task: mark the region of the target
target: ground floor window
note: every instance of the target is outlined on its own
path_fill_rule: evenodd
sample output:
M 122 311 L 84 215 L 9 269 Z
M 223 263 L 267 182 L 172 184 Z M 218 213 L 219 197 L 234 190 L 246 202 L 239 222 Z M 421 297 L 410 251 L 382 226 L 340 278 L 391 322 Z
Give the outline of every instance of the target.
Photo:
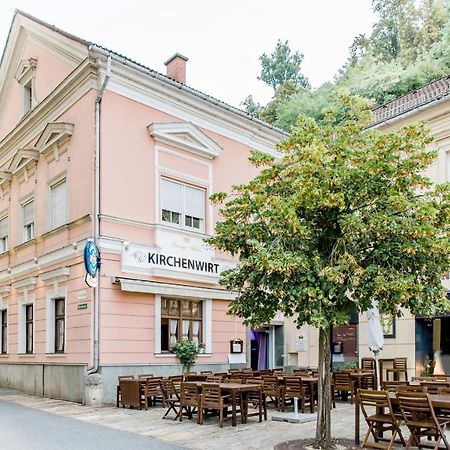
M 160 327 L 161 345 L 161 351 L 166 352 L 170 351 L 170 347 L 179 340 L 189 339 L 198 345 L 203 342 L 202 338 L 203 328 L 203 302 L 198 300 L 163 298 L 161 300 L 161 323 Z
M 55 350 L 54 348 L 55 353 L 63 353 L 65 348 L 65 298 L 58 298 L 54 300 L 55 316 Z
M 28 353 L 33 353 L 33 343 L 34 345 L 33 338 L 33 306 L 32 304 L 30 305 L 26 305 L 25 308 L 25 320 L 26 318 L 25 325 L 25 352 Z
M 0 311 L 1 315 L 1 337 L 0 335 L 1 341 L 1 354 L 7 354 L 7 309 Z

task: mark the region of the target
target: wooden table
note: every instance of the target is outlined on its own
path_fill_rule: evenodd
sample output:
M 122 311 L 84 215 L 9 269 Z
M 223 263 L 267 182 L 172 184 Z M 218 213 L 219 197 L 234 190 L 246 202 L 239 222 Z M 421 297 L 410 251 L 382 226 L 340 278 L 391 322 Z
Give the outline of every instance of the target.
M 361 384 L 362 380 L 367 377 L 370 376 L 374 377 L 372 372 L 351 372 L 350 374 L 351 378 L 355 381 L 355 388 L 357 389 L 362 387 Z
M 311 398 L 310 399 L 310 412 L 314 414 L 314 400 L 315 396 L 316 386 L 318 383 L 319 378 L 317 377 L 309 376 L 293 375 L 291 376 L 301 378 L 302 382 L 308 384 L 309 389 Z M 283 383 L 284 381 L 285 376 L 281 376 L 277 377 L 279 383 Z
M 238 393 L 246 395 L 250 392 L 257 392 L 262 389 L 262 385 L 258 384 L 252 384 L 230 383 L 207 383 L 210 384 L 218 384 L 223 392 L 229 393 L 231 395 L 232 407 L 232 426 L 236 427 L 237 421 L 237 410 L 237 397 Z M 191 382 L 197 385 L 200 391 L 202 385 L 206 382 L 197 381 Z M 241 412 L 243 419 L 243 423 L 247 422 L 246 421 L 247 412 Z M 247 405 L 248 405 L 248 402 L 243 402 Z M 262 405 L 259 406 L 261 409 Z
M 429 397 L 434 408 L 450 409 L 450 395 L 440 394 L 430 394 Z M 358 398 L 356 398 L 355 405 L 355 444 L 359 446 L 360 440 L 360 433 L 359 429 L 360 425 L 360 409 L 359 405 Z M 390 392 L 389 395 L 392 405 L 398 405 L 398 401 L 395 392 Z

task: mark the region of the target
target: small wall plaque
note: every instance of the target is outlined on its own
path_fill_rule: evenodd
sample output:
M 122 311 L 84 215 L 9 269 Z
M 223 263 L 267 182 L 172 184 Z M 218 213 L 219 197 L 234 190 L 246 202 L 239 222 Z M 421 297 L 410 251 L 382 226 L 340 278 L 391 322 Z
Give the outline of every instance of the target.
M 243 353 L 243 340 L 238 338 L 239 339 L 230 340 L 230 353 Z
M 87 303 L 81 303 L 83 304 L 78 304 L 77 307 L 78 310 L 82 310 L 87 309 Z

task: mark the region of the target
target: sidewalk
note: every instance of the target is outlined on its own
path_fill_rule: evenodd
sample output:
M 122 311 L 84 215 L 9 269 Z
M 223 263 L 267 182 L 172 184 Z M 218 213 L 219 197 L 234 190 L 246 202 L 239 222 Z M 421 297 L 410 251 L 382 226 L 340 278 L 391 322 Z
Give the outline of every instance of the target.
M 316 422 L 297 424 L 271 421 L 271 416 L 275 411 L 272 406 L 268 411 L 268 420 L 258 424 L 258 417 L 250 417 L 246 425 L 239 424 L 233 428 L 230 421 L 225 421 L 223 430 L 219 428 L 217 418 L 212 418 L 206 421 L 204 425 L 198 425 L 195 420 L 189 420 L 185 419 L 181 422 L 161 418 L 165 411 L 163 407 L 152 407 L 147 411 L 118 408 L 109 406 L 101 407 L 89 407 L 74 403 L 58 400 L 30 396 L 17 393 L 7 392 L 0 390 L 0 396 L 2 400 L 39 410 L 95 424 L 99 424 L 113 428 L 155 438 L 168 443 L 180 445 L 193 449 L 203 449 L 207 450 L 220 449 L 273 449 L 274 445 L 289 440 L 314 437 Z M 352 439 L 354 435 L 354 407 L 347 403 L 338 403 L 337 408 L 332 411 L 332 421 L 333 437 L 347 438 Z M 366 426 L 362 424 L 362 432 Z

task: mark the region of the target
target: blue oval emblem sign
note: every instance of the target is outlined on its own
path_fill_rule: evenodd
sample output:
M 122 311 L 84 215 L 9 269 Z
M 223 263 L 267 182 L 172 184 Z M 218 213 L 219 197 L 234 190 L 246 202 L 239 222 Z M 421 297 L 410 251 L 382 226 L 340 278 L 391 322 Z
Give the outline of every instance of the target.
M 95 277 L 99 266 L 99 251 L 93 240 L 88 240 L 85 247 L 84 252 L 84 263 L 86 271 L 91 277 Z

